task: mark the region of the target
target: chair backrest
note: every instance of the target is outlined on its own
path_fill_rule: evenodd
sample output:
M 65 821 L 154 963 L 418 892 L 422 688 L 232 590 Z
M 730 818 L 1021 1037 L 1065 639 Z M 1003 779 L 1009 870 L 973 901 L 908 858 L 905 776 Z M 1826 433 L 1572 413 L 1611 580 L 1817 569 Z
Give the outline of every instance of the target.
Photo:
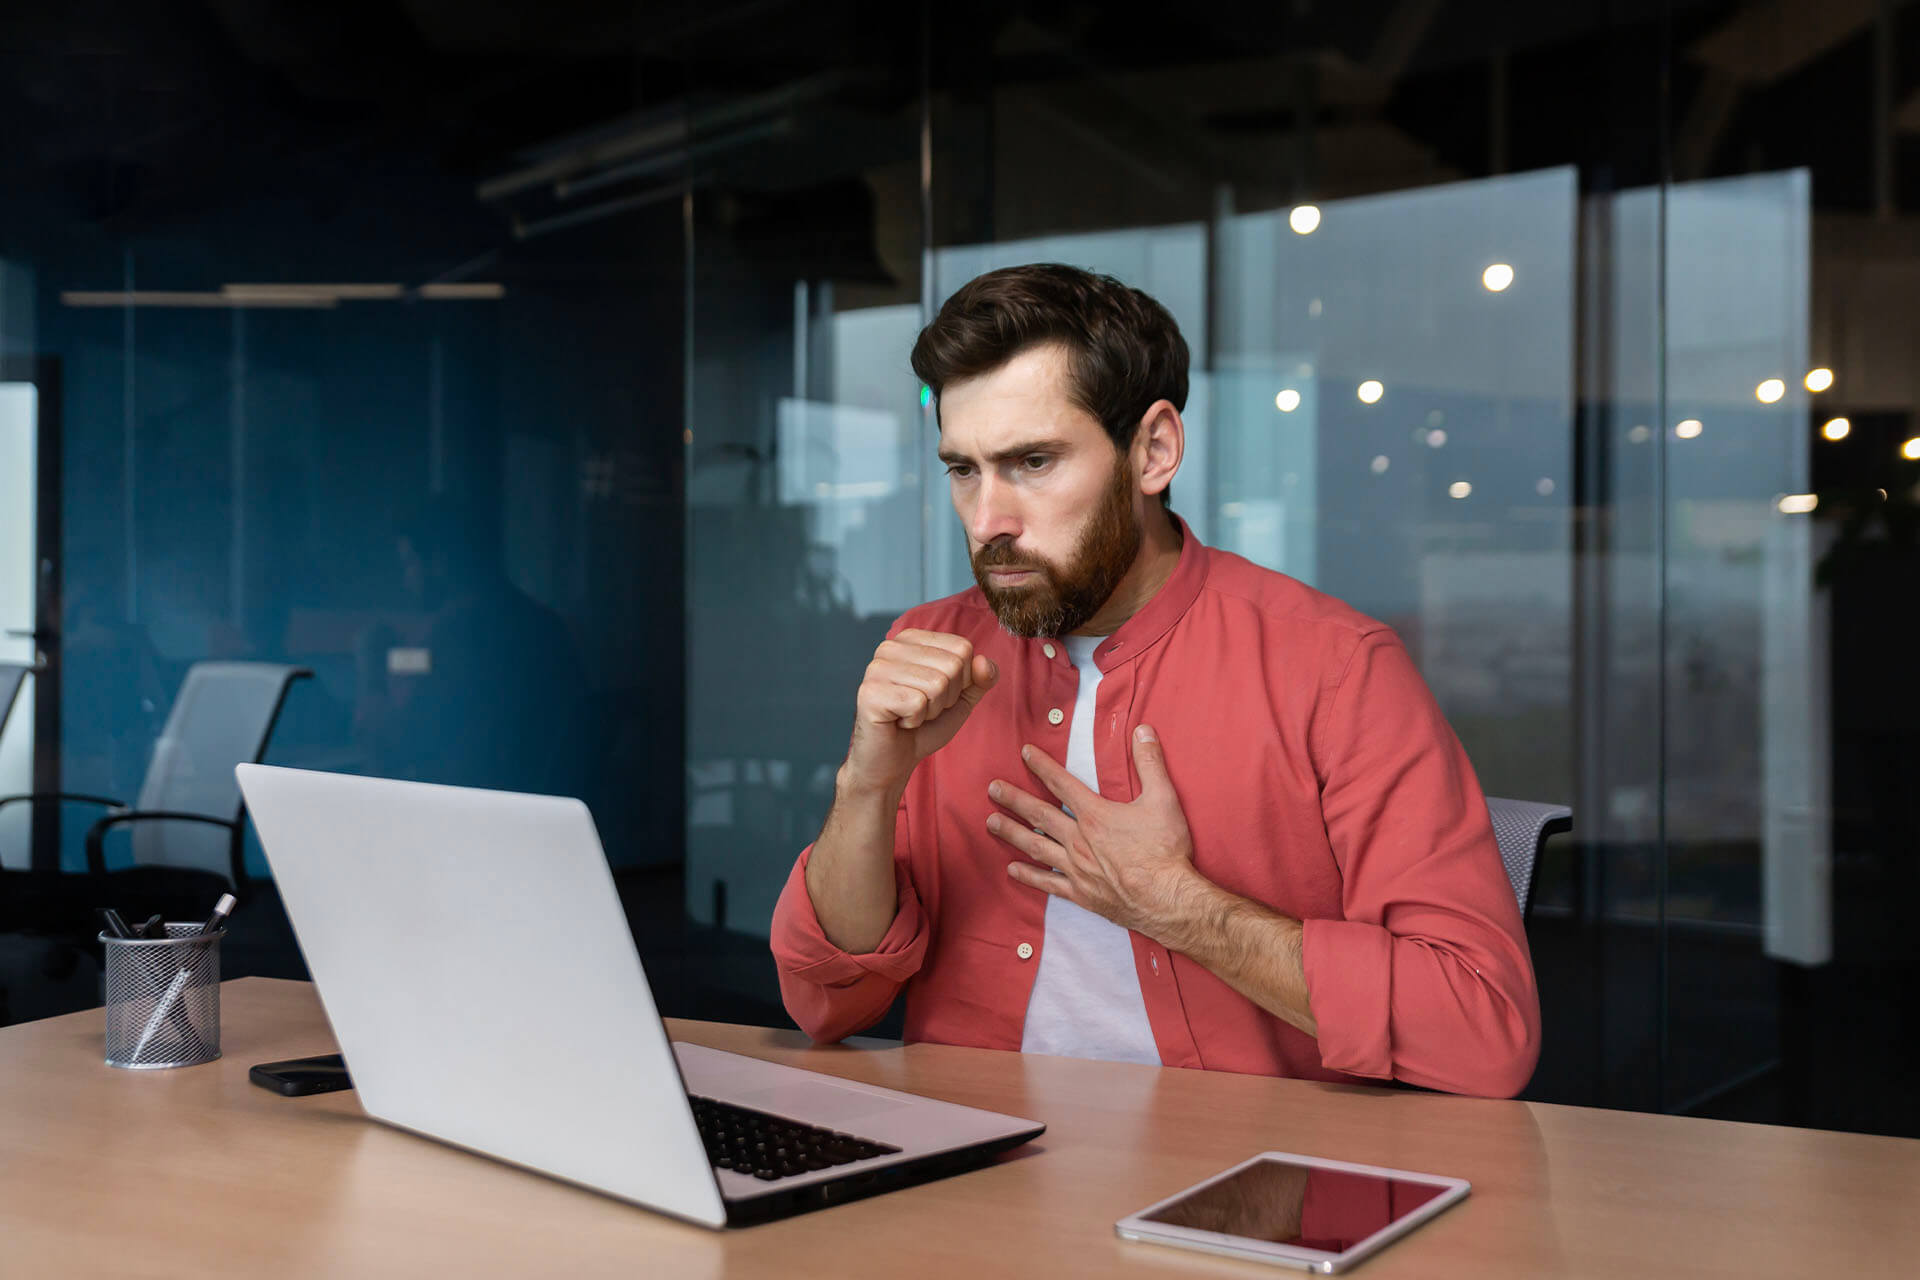
M 1530 898 L 1531 885 L 1542 849 L 1548 836 L 1572 829 L 1572 810 L 1564 806 L 1487 797 L 1487 802 L 1502 860 L 1514 890 L 1522 917 L 1526 916 Z
M 236 763 L 261 761 L 291 682 L 311 673 L 299 667 L 253 662 L 200 662 L 190 667 L 157 742 L 136 802 L 136 809 L 187 812 L 236 821 L 243 803 L 233 771 Z M 132 824 L 131 841 L 135 864 L 197 868 L 227 875 L 231 867 L 229 835 L 217 828 L 197 823 L 153 821 Z
M 4 729 L 19 691 L 27 675 L 34 669 L 30 666 L 7 662 L 0 662 L 0 731 Z

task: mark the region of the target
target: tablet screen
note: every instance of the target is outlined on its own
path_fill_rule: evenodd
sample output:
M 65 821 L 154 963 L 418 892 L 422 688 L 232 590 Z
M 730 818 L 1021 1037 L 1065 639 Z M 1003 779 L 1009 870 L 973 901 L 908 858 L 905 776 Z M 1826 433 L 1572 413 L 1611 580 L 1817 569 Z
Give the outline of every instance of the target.
M 1193 1191 L 1140 1220 L 1325 1252 L 1337 1255 L 1445 1193 L 1446 1186 L 1400 1178 L 1327 1169 L 1275 1159 L 1259 1159 L 1233 1175 Z

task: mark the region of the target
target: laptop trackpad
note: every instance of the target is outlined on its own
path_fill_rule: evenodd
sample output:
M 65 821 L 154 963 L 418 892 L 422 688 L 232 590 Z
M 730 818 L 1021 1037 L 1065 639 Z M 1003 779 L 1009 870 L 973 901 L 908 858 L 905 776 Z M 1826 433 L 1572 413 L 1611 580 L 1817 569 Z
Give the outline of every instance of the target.
M 738 1105 L 803 1121 L 818 1126 L 857 1133 L 858 1126 L 907 1107 L 912 1104 L 822 1082 L 801 1081 L 739 1092 L 728 1091 L 724 1100 Z

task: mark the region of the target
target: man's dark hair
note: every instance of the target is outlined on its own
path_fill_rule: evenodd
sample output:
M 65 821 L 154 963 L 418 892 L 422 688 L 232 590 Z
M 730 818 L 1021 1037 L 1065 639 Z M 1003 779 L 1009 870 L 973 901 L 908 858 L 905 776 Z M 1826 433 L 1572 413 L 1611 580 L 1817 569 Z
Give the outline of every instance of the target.
M 1147 408 L 1164 398 L 1183 411 L 1188 393 L 1190 351 L 1169 311 L 1152 297 L 1111 277 L 1060 264 L 1042 263 L 1001 269 L 978 276 L 952 295 L 917 339 L 911 355 L 912 367 L 937 402 L 947 384 L 992 372 L 1031 347 L 1057 342 L 1067 351 L 1070 393 L 1075 403 L 1099 420 L 1119 451 L 1128 450 Z M 1165 506 L 1170 489 L 1160 495 Z

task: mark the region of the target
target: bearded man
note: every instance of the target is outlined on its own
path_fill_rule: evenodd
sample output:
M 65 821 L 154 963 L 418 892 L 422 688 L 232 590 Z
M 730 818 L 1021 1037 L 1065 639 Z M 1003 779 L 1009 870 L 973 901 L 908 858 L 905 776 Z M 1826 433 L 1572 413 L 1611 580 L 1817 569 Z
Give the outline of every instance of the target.
M 908 611 L 877 650 L 858 691 L 852 739 L 822 833 L 799 857 L 774 913 L 772 943 L 788 1012 L 815 1040 L 832 1041 L 871 1026 L 905 989 L 908 1038 L 1083 1057 L 1340 1081 L 1393 1079 L 1458 1092 L 1510 1097 L 1528 1082 L 1540 1047 L 1538 997 L 1523 928 L 1473 769 L 1399 640 L 1388 628 L 1298 581 L 1201 544 L 1168 504 L 1184 451 L 1188 348 L 1162 305 L 1118 281 L 1060 265 L 1033 265 L 984 274 L 958 291 L 917 339 L 911 363 L 934 397 L 954 508 L 967 535 L 977 588 Z

